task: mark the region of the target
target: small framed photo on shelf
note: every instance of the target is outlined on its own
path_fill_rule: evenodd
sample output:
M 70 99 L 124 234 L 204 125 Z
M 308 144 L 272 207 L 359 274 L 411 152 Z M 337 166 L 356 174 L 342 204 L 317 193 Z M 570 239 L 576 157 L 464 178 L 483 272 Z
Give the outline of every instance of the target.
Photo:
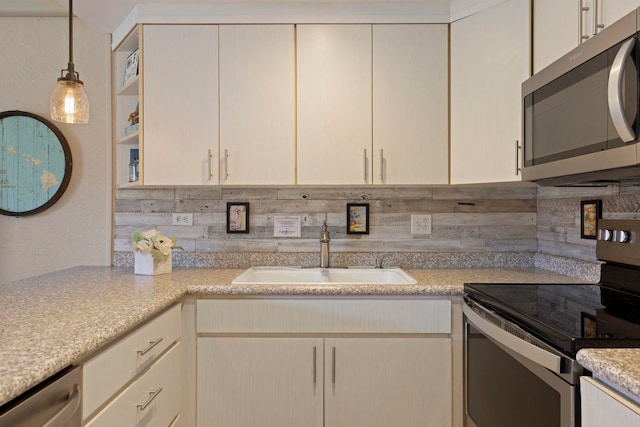
M 227 233 L 249 233 L 249 203 L 227 202 Z
M 125 67 L 124 84 L 125 84 L 132 79 L 138 75 L 139 50 L 137 49 L 128 56 L 126 60 Z
M 581 238 L 586 239 L 596 239 L 597 235 L 598 220 L 602 217 L 602 200 L 588 200 L 586 201 L 581 201 Z
M 347 203 L 347 234 L 369 234 L 369 203 Z

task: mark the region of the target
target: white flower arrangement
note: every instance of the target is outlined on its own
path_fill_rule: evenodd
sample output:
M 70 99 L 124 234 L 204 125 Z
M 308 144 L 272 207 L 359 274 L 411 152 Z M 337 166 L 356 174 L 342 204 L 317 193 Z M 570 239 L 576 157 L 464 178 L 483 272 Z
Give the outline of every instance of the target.
M 169 237 L 154 229 L 145 232 L 135 231 L 132 236 L 133 246 L 133 251 L 152 255 L 154 261 L 160 261 L 162 258 L 171 254 L 172 249 L 184 249 L 181 247 L 176 245 L 177 238 L 175 236 Z

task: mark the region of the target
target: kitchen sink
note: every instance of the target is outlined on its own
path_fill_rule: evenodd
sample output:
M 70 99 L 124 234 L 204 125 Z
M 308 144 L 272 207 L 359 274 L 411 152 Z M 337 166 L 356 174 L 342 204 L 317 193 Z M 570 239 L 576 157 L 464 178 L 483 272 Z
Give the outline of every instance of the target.
M 232 281 L 232 284 L 241 285 L 253 285 L 260 284 L 264 285 L 293 284 L 307 285 L 322 284 L 343 285 L 366 284 L 380 284 L 397 285 L 416 284 L 416 280 L 401 269 L 396 267 L 382 268 L 360 268 L 356 267 L 346 268 L 311 268 L 289 267 L 250 267 Z

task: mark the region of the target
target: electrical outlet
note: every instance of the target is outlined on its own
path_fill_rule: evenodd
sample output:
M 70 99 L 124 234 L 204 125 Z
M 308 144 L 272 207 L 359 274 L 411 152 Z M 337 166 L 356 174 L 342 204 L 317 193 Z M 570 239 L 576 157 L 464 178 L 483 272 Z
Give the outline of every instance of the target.
M 411 235 L 431 235 L 431 225 L 432 227 L 431 218 L 431 214 L 423 214 L 417 215 L 411 214 Z
M 193 226 L 193 214 L 191 213 L 173 213 L 173 219 L 172 223 L 173 225 L 182 226 Z

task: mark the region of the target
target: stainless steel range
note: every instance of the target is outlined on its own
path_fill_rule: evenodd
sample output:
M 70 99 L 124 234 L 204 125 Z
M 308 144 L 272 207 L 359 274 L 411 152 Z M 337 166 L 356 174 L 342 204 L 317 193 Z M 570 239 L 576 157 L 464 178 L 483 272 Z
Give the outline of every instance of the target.
M 600 220 L 596 248 L 597 258 L 605 262 L 601 268 L 601 281 L 596 285 L 554 284 L 465 284 L 464 296 L 465 360 L 465 425 L 481 427 L 554 427 L 579 427 L 579 377 L 585 373 L 575 359 L 578 349 L 589 347 L 640 347 L 640 220 Z

